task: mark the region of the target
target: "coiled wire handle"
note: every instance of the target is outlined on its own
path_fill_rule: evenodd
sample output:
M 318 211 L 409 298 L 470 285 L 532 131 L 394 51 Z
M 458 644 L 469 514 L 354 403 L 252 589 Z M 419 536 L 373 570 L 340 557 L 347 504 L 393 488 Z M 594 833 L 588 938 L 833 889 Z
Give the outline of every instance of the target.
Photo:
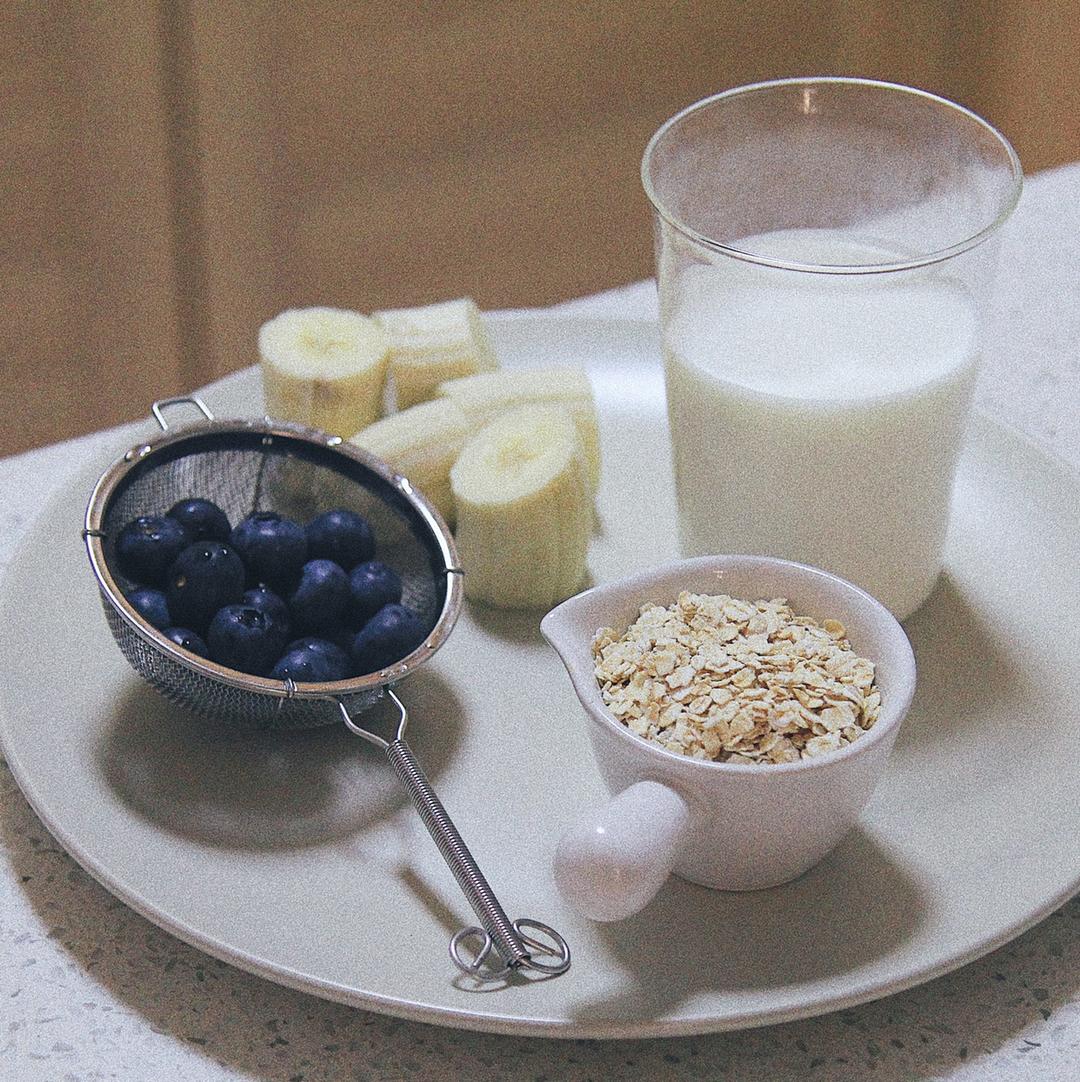
M 391 688 L 385 690 L 401 714 L 395 738 L 389 741 L 357 725 L 340 702 L 339 707 L 346 725 L 350 730 L 383 750 L 413 802 L 420 817 L 477 916 L 481 926 L 463 928 L 452 937 L 449 948 L 451 959 L 465 974 L 489 980 L 501 979 L 516 970 L 525 969 L 552 976 L 565 972 L 570 967 L 570 950 L 562 936 L 548 925 L 526 918 L 511 922 L 505 913 L 404 738 L 408 712 Z M 465 944 L 474 938 L 479 940 L 479 947 L 471 960 L 464 952 Z M 493 948 L 503 962 L 497 969 L 488 962 Z M 534 953 L 551 956 L 551 961 L 540 960 Z M 544 939 L 528 934 L 525 929 L 539 933 Z

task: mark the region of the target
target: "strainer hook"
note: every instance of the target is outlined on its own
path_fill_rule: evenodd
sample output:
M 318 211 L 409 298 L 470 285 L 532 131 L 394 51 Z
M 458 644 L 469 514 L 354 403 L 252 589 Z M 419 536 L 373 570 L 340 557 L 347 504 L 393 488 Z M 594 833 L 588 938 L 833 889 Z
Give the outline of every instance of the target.
M 185 404 L 194 405 L 202 414 L 207 421 L 214 421 L 214 414 L 198 396 L 179 396 L 176 397 L 158 400 L 153 403 L 151 407 L 152 414 L 162 430 L 167 431 L 169 426 L 164 417 L 163 412 L 164 408 L 176 405 Z

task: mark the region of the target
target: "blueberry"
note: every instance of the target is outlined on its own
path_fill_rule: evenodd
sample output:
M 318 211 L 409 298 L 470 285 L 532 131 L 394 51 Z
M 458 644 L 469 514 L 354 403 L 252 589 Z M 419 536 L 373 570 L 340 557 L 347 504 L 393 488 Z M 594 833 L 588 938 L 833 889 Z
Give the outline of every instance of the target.
M 216 541 L 201 541 L 184 549 L 170 568 L 166 586 L 166 595 L 170 612 L 176 624 L 201 632 L 221 607 L 241 601 L 244 590 L 245 571 L 241 559 L 231 547 Z
M 147 587 L 139 587 L 127 594 L 127 599 L 143 619 L 159 630 L 167 627 L 172 623 L 165 594 L 158 589 Z
M 391 603 L 381 608 L 354 637 L 351 652 L 356 672 L 360 675 L 376 671 L 402 659 L 411 652 L 424 640 L 427 632 L 422 622 L 413 612 L 399 604 Z
M 316 559 L 305 564 L 295 590 L 289 598 L 289 609 L 293 625 L 300 633 L 309 634 L 332 632 L 342 624 L 350 601 L 349 578 L 339 565 L 330 560 Z
M 349 674 L 349 659 L 346 653 L 328 641 L 316 639 L 307 639 L 290 645 L 269 674 L 273 678 L 283 680 L 290 678 L 295 682 L 328 682 L 346 679 Z
M 349 584 L 351 599 L 351 615 L 356 625 L 360 626 L 386 605 L 400 601 L 402 596 L 402 584 L 398 575 L 386 565 L 378 561 L 369 561 L 354 568 L 349 577 Z
M 222 665 L 252 675 L 263 676 L 269 671 L 282 648 L 282 640 L 266 615 L 252 606 L 241 604 L 230 604 L 221 608 L 213 617 L 207 633 L 207 641 L 212 659 Z
M 163 634 L 170 640 L 184 649 L 205 658 L 209 658 L 209 651 L 205 641 L 194 632 L 186 628 L 172 626 L 164 629 Z
M 264 585 L 245 591 L 242 598 L 243 603 L 260 610 L 280 632 L 282 641 L 288 640 L 291 629 L 291 625 L 287 605 L 283 599 Z
M 231 535 L 231 542 L 245 563 L 251 583 L 265 583 L 273 587 L 291 588 L 307 558 L 307 544 L 303 528 L 291 520 L 284 518 L 275 512 L 258 512 L 247 517 L 234 528 Z
M 344 652 L 347 657 L 350 653 L 352 641 L 357 629 L 345 623 L 332 630 L 321 632 L 316 635 L 308 635 L 295 639 L 286 647 L 286 651 L 305 644 L 320 643 L 332 646 Z
M 194 498 L 177 502 L 167 513 L 168 517 L 183 525 L 191 541 L 214 540 L 226 543 L 230 541 L 231 528 L 227 515 L 215 504 L 202 498 Z
M 145 585 L 160 585 L 173 562 L 190 541 L 184 527 L 178 522 L 167 517 L 151 516 L 140 516 L 124 526 L 116 539 L 116 554 L 121 570 L 131 579 Z
M 333 641 L 319 637 L 311 636 L 305 636 L 296 639 L 286 645 L 284 653 L 289 653 L 295 650 L 301 649 L 323 654 L 330 660 L 336 663 L 339 662 L 347 667 L 349 663 L 348 650 Z M 346 633 L 350 644 L 353 637 L 352 633 Z
M 337 508 L 321 513 L 308 523 L 305 530 L 308 546 L 308 558 L 322 558 L 334 561 L 347 571 L 374 556 L 375 542 L 371 527 L 365 518 L 347 509 Z

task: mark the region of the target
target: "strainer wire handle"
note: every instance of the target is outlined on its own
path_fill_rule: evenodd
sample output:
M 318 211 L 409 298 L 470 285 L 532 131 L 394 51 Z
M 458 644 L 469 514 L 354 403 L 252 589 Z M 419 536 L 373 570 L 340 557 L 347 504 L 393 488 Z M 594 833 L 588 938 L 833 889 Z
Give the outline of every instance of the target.
M 451 940 L 450 956 L 464 973 L 486 979 L 498 979 L 521 967 L 551 976 L 567 971 L 570 964 L 569 948 L 562 936 L 546 925 L 526 918 L 511 922 L 442 804 L 403 735 L 407 720 L 405 708 L 391 688 L 386 693 L 400 709 L 401 718 L 395 739 L 387 741 L 356 725 L 343 705 L 339 704 L 349 729 L 383 749 L 424 824 L 475 913 L 481 927 L 461 929 Z M 483 942 L 475 957 L 469 961 L 462 953 L 465 941 L 478 936 Z M 504 963 L 500 968 L 494 969 L 486 961 L 493 947 Z M 552 962 L 537 959 L 530 947 L 538 953 L 553 957 Z M 541 941 L 526 933 L 525 928 L 542 933 Z
M 386 755 L 411 798 L 420 817 L 497 951 L 510 969 L 516 968 L 531 959 L 530 951 L 518 935 L 422 770 L 411 749 L 403 739 L 397 739 L 387 746 Z

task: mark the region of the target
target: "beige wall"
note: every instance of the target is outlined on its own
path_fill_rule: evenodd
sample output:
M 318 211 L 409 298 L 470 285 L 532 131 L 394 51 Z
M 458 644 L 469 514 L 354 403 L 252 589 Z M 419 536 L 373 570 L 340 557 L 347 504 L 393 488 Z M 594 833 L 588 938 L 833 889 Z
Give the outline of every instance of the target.
M 0 351 L 6 404 L 0 454 L 144 415 L 148 402 L 252 362 L 257 324 L 290 304 L 326 303 L 368 309 L 471 293 L 483 307 L 543 304 L 650 274 L 650 227 L 637 178 L 641 150 L 655 126 L 679 107 L 726 86 L 779 75 L 845 73 L 909 82 L 960 100 L 997 123 L 1016 144 L 1028 172 L 1080 157 L 1080 6 L 1072 0 L 1020 3 L 997 0 L 769 0 L 690 3 L 576 2 L 292 4 L 117 0 L 109 4 L 9 3 L 0 12 L 0 115 L 6 164 L 0 186 L 3 300 Z

